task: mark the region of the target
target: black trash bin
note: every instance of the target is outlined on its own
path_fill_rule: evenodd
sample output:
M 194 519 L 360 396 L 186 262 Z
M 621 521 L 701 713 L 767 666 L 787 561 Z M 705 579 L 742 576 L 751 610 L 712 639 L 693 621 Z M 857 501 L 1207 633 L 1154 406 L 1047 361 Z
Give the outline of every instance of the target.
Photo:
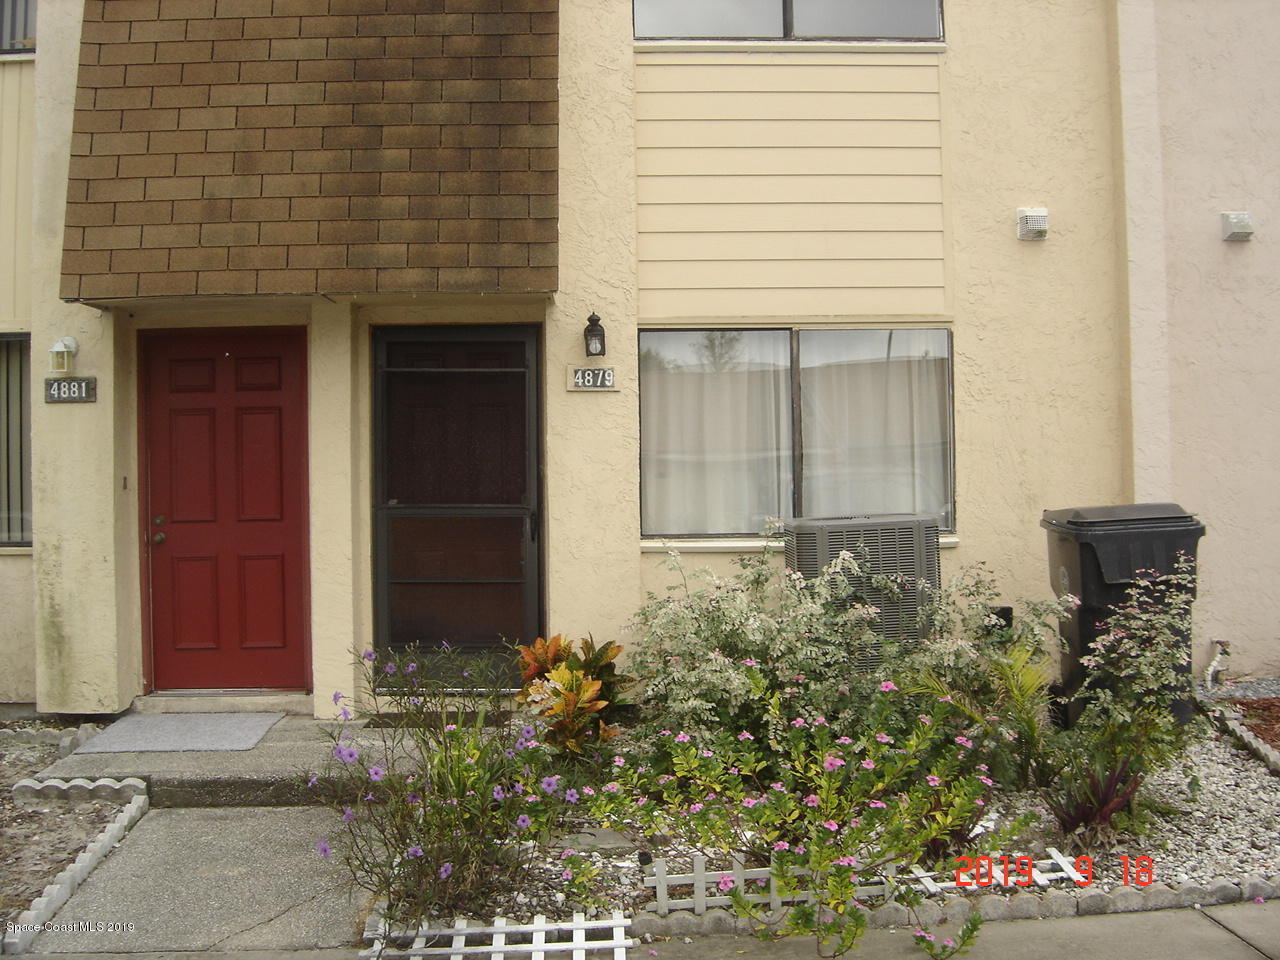
M 1063 645 L 1060 694 L 1074 698 L 1087 679 L 1105 685 L 1106 678 L 1088 677 L 1080 659 L 1089 650 L 1094 640 L 1104 632 L 1099 626 L 1110 614 L 1111 608 L 1123 602 L 1139 571 L 1173 572 L 1180 553 L 1194 560 L 1205 526 L 1176 503 L 1143 503 L 1114 506 L 1083 507 L 1044 511 L 1041 524 L 1047 530 L 1051 586 L 1056 594 L 1071 593 L 1080 599 L 1080 607 L 1059 627 Z M 1068 726 L 1077 718 L 1084 704 L 1073 699 L 1060 719 Z M 1179 701 L 1174 708 L 1175 715 L 1184 722 L 1193 714 L 1191 701 Z M 1185 637 L 1189 658 L 1191 638 Z

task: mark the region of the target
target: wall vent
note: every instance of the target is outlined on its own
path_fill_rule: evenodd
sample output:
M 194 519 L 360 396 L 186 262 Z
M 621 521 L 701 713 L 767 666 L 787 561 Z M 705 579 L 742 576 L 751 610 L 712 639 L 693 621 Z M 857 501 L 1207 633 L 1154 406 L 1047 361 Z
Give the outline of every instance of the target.
M 936 516 L 900 514 L 890 515 L 836 518 L 798 518 L 784 523 L 785 565 L 811 580 L 844 549 L 857 556 L 866 575 L 856 585 L 860 594 L 880 609 L 877 629 L 884 637 L 898 641 L 920 639 L 919 619 L 929 591 L 937 588 L 940 582 L 939 521 Z M 872 588 L 871 579 L 875 575 L 896 576 L 902 581 L 901 595 L 894 599 Z

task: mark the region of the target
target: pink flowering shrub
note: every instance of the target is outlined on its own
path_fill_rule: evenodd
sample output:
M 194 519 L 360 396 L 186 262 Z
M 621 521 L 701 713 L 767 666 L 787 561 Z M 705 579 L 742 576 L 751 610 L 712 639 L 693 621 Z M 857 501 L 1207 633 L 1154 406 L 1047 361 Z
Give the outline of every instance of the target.
M 655 775 L 652 769 L 630 764 L 619 773 L 622 790 L 596 796 L 591 812 L 620 829 L 634 829 L 652 837 L 677 837 L 723 863 L 731 853 L 751 863 L 770 864 L 783 896 L 809 888 L 817 893 L 817 903 L 796 905 L 783 917 L 766 917 L 738 891 L 731 891 L 739 912 L 783 933 L 811 933 L 838 944 L 840 953 L 852 947 L 866 926 L 864 913 L 852 909 L 860 885 L 888 875 L 890 864 L 900 868 L 941 859 L 940 843 L 947 847 L 966 835 L 989 796 L 989 785 L 948 735 L 951 706 L 937 702 L 927 719 L 885 738 L 875 736 L 878 724 L 896 713 L 898 690 L 875 693 L 862 737 L 837 737 L 830 724 L 793 724 L 780 714 L 776 697 L 770 708 L 772 739 L 740 739 L 732 728 L 699 736 L 683 744 L 666 737 L 672 773 Z

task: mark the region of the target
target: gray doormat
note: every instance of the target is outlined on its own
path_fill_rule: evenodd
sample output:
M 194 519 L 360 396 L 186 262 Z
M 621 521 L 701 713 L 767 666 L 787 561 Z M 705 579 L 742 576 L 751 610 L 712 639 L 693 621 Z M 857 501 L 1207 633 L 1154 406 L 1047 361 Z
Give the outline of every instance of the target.
M 128 715 L 115 722 L 74 751 L 78 754 L 93 753 L 172 752 L 185 751 L 244 751 L 254 747 L 272 725 L 283 717 L 284 713 L 252 713 L 218 714 L 179 714 Z

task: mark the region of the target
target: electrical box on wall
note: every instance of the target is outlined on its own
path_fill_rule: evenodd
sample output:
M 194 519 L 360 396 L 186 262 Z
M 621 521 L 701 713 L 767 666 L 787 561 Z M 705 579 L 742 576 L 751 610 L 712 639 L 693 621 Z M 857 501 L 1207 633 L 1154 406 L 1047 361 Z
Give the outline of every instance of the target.
M 1017 235 L 1019 240 L 1042 240 L 1047 238 L 1049 225 L 1049 212 L 1047 208 L 1039 207 L 1024 207 L 1017 210 Z

